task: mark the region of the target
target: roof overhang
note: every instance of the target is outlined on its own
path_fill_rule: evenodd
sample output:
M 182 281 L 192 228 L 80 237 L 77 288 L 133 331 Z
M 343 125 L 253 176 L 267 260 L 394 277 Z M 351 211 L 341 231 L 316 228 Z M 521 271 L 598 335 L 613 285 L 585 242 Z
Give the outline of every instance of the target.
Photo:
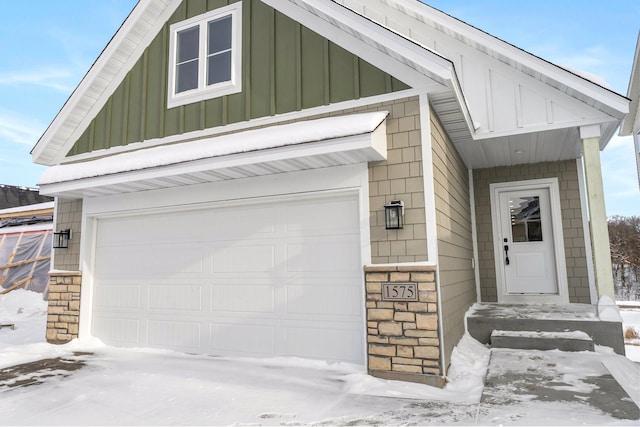
M 451 88 L 453 67 L 452 62 L 428 48 L 388 28 L 380 25 L 351 10 L 332 1 L 320 0 L 262 0 L 263 2 L 349 51 L 358 53 L 360 57 L 415 89 L 420 89 L 427 93 Z
M 384 3 L 401 12 L 406 16 L 431 28 L 442 32 L 488 55 L 537 80 L 542 81 L 552 87 L 602 111 L 611 116 L 621 120 L 628 110 L 628 100 L 619 94 L 585 77 L 537 56 L 441 11 L 420 1 L 412 0 L 383 0 Z M 424 9 L 429 9 L 431 13 L 425 14 Z
M 636 49 L 628 88 L 627 97 L 631 99 L 630 109 L 629 113 L 622 123 L 620 130 L 620 136 L 628 136 L 640 131 L 640 59 L 640 33 L 639 33 L 636 45 Z
M 276 126 L 175 144 L 158 146 L 104 157 L 89 161 L 54 166 L 45 171 L 39 182 L 41 194 L 70 198 L 92 197 L 173 187 L 217 181 L 267 175 L 302 170 L 385 160 L 387 147 L 386 122 L 387 112 L 377 112 L 319 119 Z
M 35 163 L 51 166 L 61 163 L 73 145 L 107 101 L 143 52 L 180 4 L 182 0 L 140 0 L 129 16 L 98 58 L 66 103 L 32 150 L 32 158 Z M 330 40 L 351 51 L 412 87 L 428 92 L 452 89 L 456 92 L 453 65 L 449 60 L 422 46 L 392 31 L 381 31 L 381 26 L 331 1 L 285 0 L 262 0 L 267 4 Z
M 139 0 L 136 6 L 110 41 L 52 122 L 31 151 L 33 162 L 44 165 L 54 165 L 60 163 L 113 93 L 151 42 L 180 4 L 182 0 Z

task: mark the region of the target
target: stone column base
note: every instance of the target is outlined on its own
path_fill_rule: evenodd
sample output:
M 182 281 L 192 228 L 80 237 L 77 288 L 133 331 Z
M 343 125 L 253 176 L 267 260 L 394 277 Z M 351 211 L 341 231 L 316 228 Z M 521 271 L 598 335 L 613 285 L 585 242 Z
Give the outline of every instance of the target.
M 368 341 L 367 364 L 369 374 L 380 378 L 416 382 L 440 387 L 444 385 L 443 369 L 440 365 L 440 347 L 437 297 L 435 279 L 436 266 L 408 265 L 397 265 L 365 266 L 366 297 Z M 405 300 L 396 300 L 400 292 Z M 392 286 L 383 293 L 385 285 Z M 394 284 L 405 287 L 394 288 Z M 405 294 L 407 288 L 412 289 Z
M 78 337 L 80 308 L 80 297 L 82 277 L 82 273 L 75 271 L 53 271 L 49 273 L 48 293 L 49 291 L 47 324 L 46 337 L 47 341 L 54 344 L 61 344 L 66 343 Z

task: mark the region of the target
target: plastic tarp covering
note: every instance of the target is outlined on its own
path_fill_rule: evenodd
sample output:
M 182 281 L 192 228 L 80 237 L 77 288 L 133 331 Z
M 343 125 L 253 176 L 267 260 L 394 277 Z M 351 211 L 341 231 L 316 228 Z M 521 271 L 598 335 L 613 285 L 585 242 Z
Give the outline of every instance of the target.
M 50 262 L 52 243 L 52 230 L 42 230 L 40 231 L 30 231 L 8 234 L 0 234 L 0 293 L 11 288 L 21 288 L 44 294 L 45 299 L 47 298 L 48 274 L 50 267 Z

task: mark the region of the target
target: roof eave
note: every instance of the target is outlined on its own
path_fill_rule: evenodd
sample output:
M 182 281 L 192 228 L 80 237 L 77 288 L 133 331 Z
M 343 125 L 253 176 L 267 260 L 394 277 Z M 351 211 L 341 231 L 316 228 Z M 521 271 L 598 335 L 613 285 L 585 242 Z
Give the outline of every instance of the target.
M 640 128 L 640 118 L 638 118 L 638 112 L 640 101 L 640 33 L 639 31 L 636 47 L 629 83 L 627 94 L 627 97 L 631 99 L 629 114 L 627 116 L 623 121 L 619 131 L 620 136 L 627 136 L 631 135 Z
M 595 101 L 594 107 L 599 109 L 617 119 L 622 120 L 629 111 L 629 99 L 584 77 L 535 55 L 426 4 L 415 0 L 391 0 L 406 13 L 411 13 L 415 16 L 420 16 L 423 22 L 431 21 L 431 26 L 452 31 L 458 39 L 471 46 L 481 45 L 486 53 L 538 79 L 544 75 L 547 83 L 565 92 L 571 92 L 584 102 L 592 104 L 589 100 Z M 427 17 L 424 12 L 425 7 L 434 12 Z
M 60 163 L 84 130 L 101 109 L 146 48 L 179 5 L 182 0 L 140 0 L 99 56 L 31 151 L 33 161 L 38 164 L 53 165 Z
M 439 91 L 453 88 L 452 81 L 453 63 L 448 59 L 384 26 L 370 20 L 366 17 L 332 1 L 316 0 L 261 0 L 266 4 L 313 30 L 322 36 L 348 50 L 358 53 L 360 57 L 415 89 L 421 89 L 426 92 Z

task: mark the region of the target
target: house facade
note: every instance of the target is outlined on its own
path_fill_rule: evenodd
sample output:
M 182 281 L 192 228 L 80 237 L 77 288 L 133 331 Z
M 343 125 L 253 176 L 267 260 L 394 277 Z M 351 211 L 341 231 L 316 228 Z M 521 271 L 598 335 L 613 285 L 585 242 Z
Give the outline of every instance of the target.
M 476 301 L 507 303 L 595 303 L 601 295 L 613 295 L 599 155 L 628 111 L 628 99 L 504 42 L 417 1 L 303 0 L 141 0 L 32 151 L 35 162 L 50 166 L 39 182 L 41 194 L 56 196 L 56 230 L 72 229 L 68 248 L 55 250 L 49 290 L 59 294 L 50 304 L 47 337 L 52 343 L 92 335 L 112 345 L 160 347 L 207 354 L 255 356 L 297 356 L 366 364 L 372 375 L 441 385 L 453 348 L 464 332 L 464 313 Z M 388 228 L 386 208 L 401 201 L 402 228 Z

